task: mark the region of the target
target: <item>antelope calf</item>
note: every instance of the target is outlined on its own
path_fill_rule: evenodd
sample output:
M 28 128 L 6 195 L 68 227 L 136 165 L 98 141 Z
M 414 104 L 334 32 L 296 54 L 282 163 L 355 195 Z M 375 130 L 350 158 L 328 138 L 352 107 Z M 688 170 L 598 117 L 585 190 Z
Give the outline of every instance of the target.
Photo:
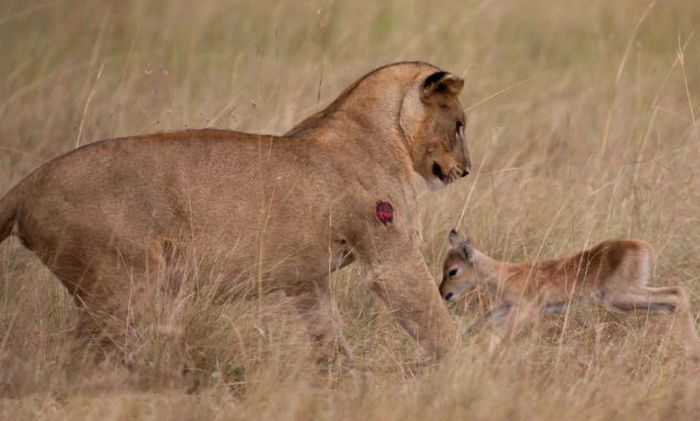
M 495 260 L 476 249 L 453 229 L 449 235 L 451 248 L 443 264 L 443 277 L 439 288 L 442 297 L 448 302 L 454 302 L 465 292 L 481 284 L 500 301 L 501 305 L 490 311 L 467 330 L 473 332 L 489 326 L 504 327 L 508 324 L 531 322 L 541 314 L 562 312 L 571 303 L 596 303 L 626 311 L 641 309 L 652 311 L 667 310 L 677 313 L 681 320 L 681 330 L 685 338 L 686 347 L 696 357 L 700 345 L 689 303 L 687 292 L 681 286 L 659 287 L 648 287 L 652 274 L 652 247 L 646 243 L 638 240 L 617 240 L 605 241 L 591 248 L 571 256 L 553 260 L 519 263 L 514 264 Z

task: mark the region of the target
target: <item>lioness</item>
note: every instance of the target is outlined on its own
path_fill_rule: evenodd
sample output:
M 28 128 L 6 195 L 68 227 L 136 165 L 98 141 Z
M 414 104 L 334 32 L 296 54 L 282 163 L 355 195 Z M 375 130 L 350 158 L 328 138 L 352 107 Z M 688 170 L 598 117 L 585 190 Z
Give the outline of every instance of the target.
M 464 80 L 423 62 L 402 62 L 375 69 L 350 86 L 330 106 L 306 119 L 281 137 L 210 129 L 181 131 L 105 140 L 78 148 L 41 166 L 11 189 L 0 201 L 0 242 L 12 233 L 41 259 L 69 290 L 82 312 L 78 332 L 100 336 L 107 319 L 127 320 L 126 297 L 144 283 L 158 281 L 157 271 L 167 266 L 172 250 L 185 246 L 216 255 L 217 264 L 235 276 L 229 282 L 240 282 L 240 273 L 260 279 L 294 297 L 313 337 L 343 346 L 341 324 L 329 292 L 328 274 L 356 260 L 363 266 L 371 288 L 386 302 L 398 322 L 429 351 L 439 357 L 457 337 L 419 248 L 419 221 L 416 214 L 416 192 L 410 178 L 415 171 L 432 186 L 450 183 L 468 174 L 470 163 L 464 136 L 465 116 L 458 99 Z

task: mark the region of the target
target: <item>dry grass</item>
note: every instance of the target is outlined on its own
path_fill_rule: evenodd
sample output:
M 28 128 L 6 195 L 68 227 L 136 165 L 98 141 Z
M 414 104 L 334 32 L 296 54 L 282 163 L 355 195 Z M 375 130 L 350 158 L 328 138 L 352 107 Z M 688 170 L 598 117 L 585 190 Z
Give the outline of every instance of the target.
M 44 160 L 99 138 L 170 129 L 208 126 L 277 133 L 330 101 L 346 85 L 371 68 L 395 60 L 422 59 L 467 76 L 463 102 L 471 114 L 467 131 L 476 169 L 469 178 L 423 199 L 425 254 L 435 273 L 446 247 L 446 230 L 460 224 L 483 250 L 504 259 L 549 257 L 572 252 L 605 238 L 633 236 L 648 240 L 658 251 L 656 282 L 663 285 L 682 284 L 689 289 L 697 312 L 700 302 L 700 44 L 700 4 L 686 0 L 664 0 L 651 6 L 640 0 L 534 1 L 355 2 L 197 1 L 105 2 L 1 0 L 0 9 L 0 191 L 4 191 Z M 194 271 L 186 278 L 198 285 L 173 298 L 155 295 L 138 307 L 143 323 L 136 345 L 142 364 L 135 374 L 114 363 L 90 371 L 69 365 L 65 358 L 75 317 L 71 300 L 42 265 L 16 242 L 7 241 L 0 251 L 0 418 L 179 419 L 195 418 L 492 419 L 607 419 L 611 418 L 696 419 L 700 376 L 687 374 L 679 343 L 668 332 L 669 318 L 626 317 L 601 310 L 584 310 L 546 322 L 491 353 L 485 339 L 464 343 L 456 354 L 436 367 L 416 373 L 407 364 L 423 355 L 365 290 L 355 269 L 334 275 L 335 290 L 342 309 L 349 341 L 362 363 L 377 370 L 354 374 L 342 368 L 319 366 L 311 362 L 303 327 L 278 296 L 222 303 L 212 299 L 203 280 L 216 280 L 216 269 Z M 474 299 L 454 316 L 457 323 L 468 321 L 484 308 Z

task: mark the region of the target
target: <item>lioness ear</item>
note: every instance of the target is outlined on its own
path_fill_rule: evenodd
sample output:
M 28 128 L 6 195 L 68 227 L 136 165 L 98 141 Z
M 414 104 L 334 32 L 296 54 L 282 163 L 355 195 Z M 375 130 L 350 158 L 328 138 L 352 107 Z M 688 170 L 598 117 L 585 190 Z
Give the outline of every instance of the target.
M 464 80 L 450 73 L 443 71 L 439 71 L 432 74 L 426 78 L 422 85 L 421 99 L 425 102 L 437 102 L 454 99 L 460 93 L 464 85 Z
M 460 239 L 458 233 L 454 228 L 450 230 L 449 235 L 449 241 L 452 247 L 458 247 L 460 243 Z

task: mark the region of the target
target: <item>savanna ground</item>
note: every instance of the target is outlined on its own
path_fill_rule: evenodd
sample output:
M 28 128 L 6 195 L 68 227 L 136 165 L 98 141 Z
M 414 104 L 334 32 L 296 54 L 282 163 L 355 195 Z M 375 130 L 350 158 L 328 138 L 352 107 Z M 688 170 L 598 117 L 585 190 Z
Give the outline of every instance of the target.
M 86 143 L 108 137 L 191 127 L 214 127 L 279 134 L 333 99 L 345 86 L 372 68 L 393 61 L 420 58 L 467 78 L 462 100 L 470 116 L 467 132 L 474 164 L 472 175 L 441 191 L 423 195 L 424 252 L 435 275 L 447 247 L 446 232 L 455 225 L 465 230 L 479 248 L 501 259 L 532 259 L 567 254 L 609 237 L 639 237 L 654 245 L 658 253 L 655 282 L 661 285 L 683 284 L 690 290 L 695 311 L 700 314 L 700 43 L 700 3 L 691 0 L 639 1 L 400 1 L 230 2 L 198 1 L 102 2 L 1 0 L 0 5 L 0 192 L 5 191 L 43 161 Z M 607 419 L 611 418 L 696 419 L 700 374 L 689 374 L 680 343 L 669 332 L 671 317 L 626 316 L 604 310 L 584 309 L 543 322 L 492 352 L 485 337 L 464 342 L 452 357 L 432 368 L 416 371 L 410 365 L 425 355 L 392 321 L 383 306 L 366 291 L 356 268 L 347 268 L 332 278 L 356 360 L 372 370 L 360 373 L 313 363 L 302 324 L 276 295 L 248 301 L 218 302 L 203 288 L 175 298 L 155 295 L 140 310 L 144 319 L 137 345 L 140 364 L 134 373 L 118 363 L 87 369 L 65 361 L 76 314 L 70 297 L 37 259 L 11 239 L 0 247 L 0 418 L 201 419 L 271 418 L 414 419 Z M 475 294 L 455 312 L 455 323 L 465 324 L 486 308 L 488 300 Z M 216 266 L 186 272 L 199 285 L 216 278 Z

